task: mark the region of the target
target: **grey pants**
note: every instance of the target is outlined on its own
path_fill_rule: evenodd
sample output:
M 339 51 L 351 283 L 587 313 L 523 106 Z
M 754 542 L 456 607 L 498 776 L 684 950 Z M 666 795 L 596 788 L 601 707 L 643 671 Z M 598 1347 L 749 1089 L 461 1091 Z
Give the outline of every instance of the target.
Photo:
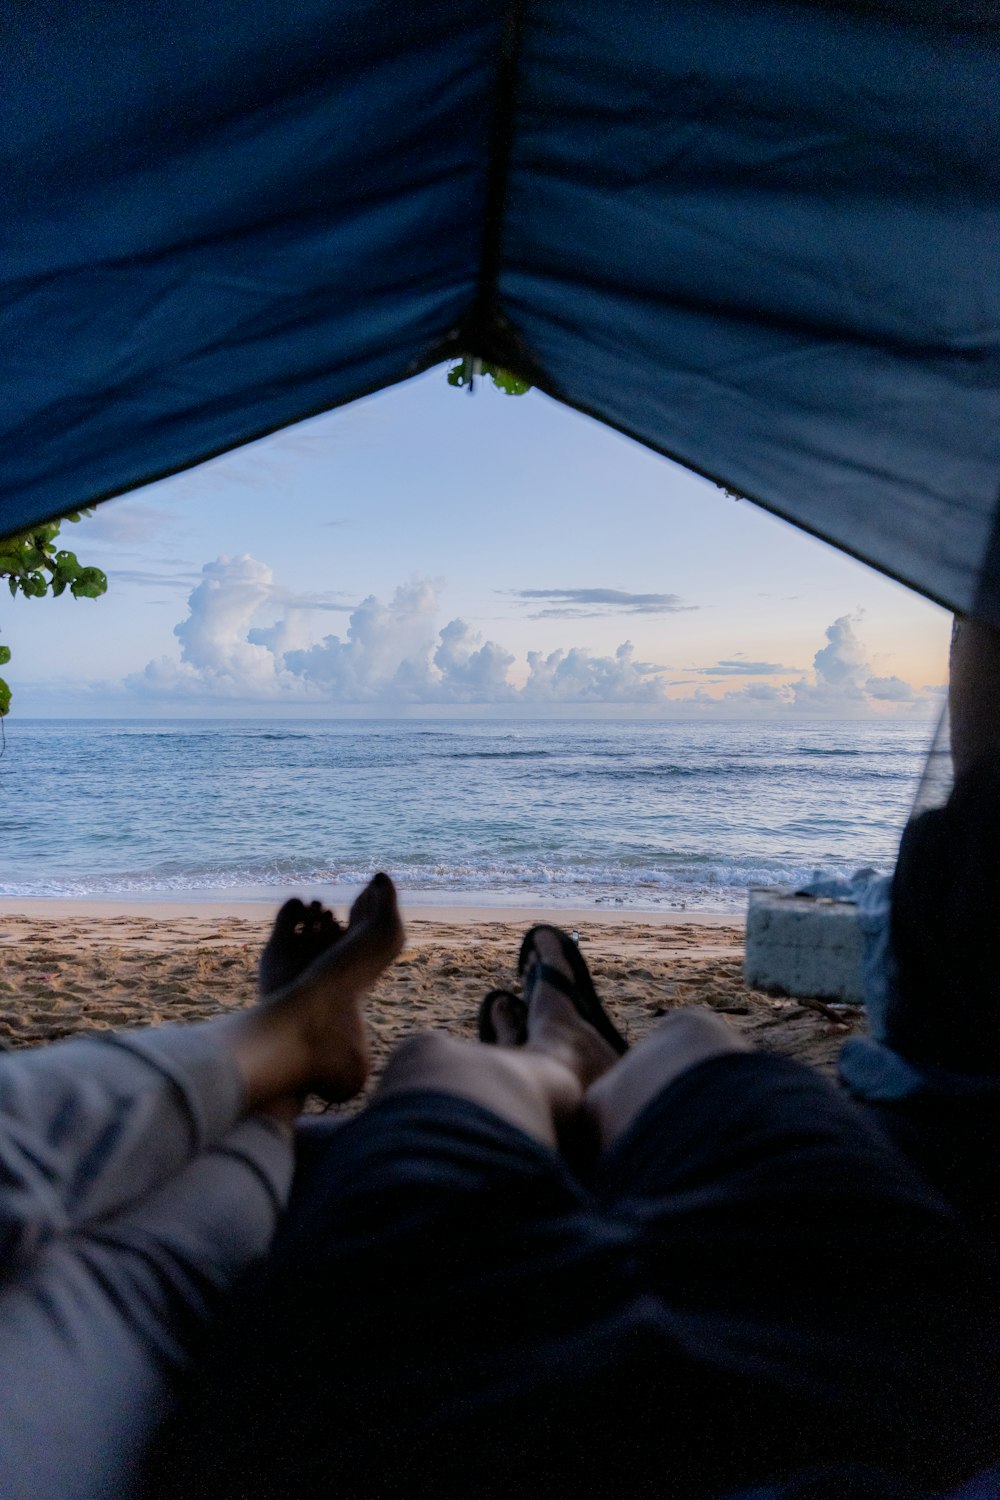
M 267 1252 L 291 1183 L 292 1146 L 275 1125 L 245 1115 L 240 1076 L 209 1028 L 166 1027 L 78 1040 L 0 1056 L 0 1500 L 69 1500 L 129 1496 L 152 1433 L 169 1410 L 175 1381 L 190 1348 L 239 1275 Z

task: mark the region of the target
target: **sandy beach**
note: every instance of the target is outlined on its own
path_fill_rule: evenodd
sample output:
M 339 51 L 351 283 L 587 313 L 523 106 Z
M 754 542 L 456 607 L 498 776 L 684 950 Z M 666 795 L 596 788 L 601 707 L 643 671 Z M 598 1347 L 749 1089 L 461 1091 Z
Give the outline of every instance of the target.
M 497 907 L 416 907 L 404 912 L 408 936 L 405 951 L 374 992 L 369 1011 L 374 1044 L 375 1077 L 395 1043 L 416 1031 L 434 1027 L 471 1038 L 478 1001 L 489 988 L 515 984 L 514 963 L 522 932 L 533 922 L 548 920 L 579 930 L 581 945 L 607 1007 L 632 1042 L 641 1039 L 670 1008 L 690 1004 L 710 1005 L 762 1046 L 830 1070 L 842 1040 L 861 1022 L 857 1011 L 840 1016 L 815 1002 L 751 991 L 742 980 L 743 924 L 730 915 L 692 914 Z M 250 1004 L 255 1000 L 256 962 L 274 910 L 273 905 L 10 900 L 0 903 L 0 1040 L 7 1047 L 35 1045 L 86 1032 L 202 1019 Z

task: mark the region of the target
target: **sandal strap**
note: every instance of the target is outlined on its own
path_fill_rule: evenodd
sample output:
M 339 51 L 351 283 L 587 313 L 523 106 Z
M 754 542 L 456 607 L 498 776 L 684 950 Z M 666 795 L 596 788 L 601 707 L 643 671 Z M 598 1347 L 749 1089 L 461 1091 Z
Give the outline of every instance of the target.
M 531 989 L 540 982 L 548 985 L 557 990 L 567 998 L 575 1002 L 579 1002 L 579 990 L 573 979 L 567 976 L 560 970 L 537 959 L 530 969 L 526 977 Z

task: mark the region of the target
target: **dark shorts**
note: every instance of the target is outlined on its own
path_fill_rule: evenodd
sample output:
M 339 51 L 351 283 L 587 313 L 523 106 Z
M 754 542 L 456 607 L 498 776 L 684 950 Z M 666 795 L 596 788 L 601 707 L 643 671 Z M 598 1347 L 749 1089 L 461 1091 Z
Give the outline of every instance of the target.
M 267 1277 L 248 1292 L 217 1369 L 188 1430 L 200 1482 L 176 1492 L 223 1495 L 337 1495 L 712 1494 L 811 1464 L 847 1460 L 896 1464 L 915 1476 L 943 1482 L 984 1462 L 984 1417 L 996 1389 L 985 1315 L 989 1279 L 955 1217 L 852 1104 L 810 1070 L 764 1054 L 735 1054 L 703 1063 L 663 1090 L 583 1184 L 558 1156 L 484 1109 L 444 1094 L 417 1091 L 381 1101 L 334 1133 L 301 1182 Z

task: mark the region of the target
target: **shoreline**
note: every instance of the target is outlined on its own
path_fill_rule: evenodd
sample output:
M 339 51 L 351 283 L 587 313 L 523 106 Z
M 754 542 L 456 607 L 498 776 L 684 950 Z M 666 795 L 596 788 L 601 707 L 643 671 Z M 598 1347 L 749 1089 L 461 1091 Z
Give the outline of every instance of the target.
M 545 920 L 560 926 L 609 926 L 743 928 L 746 911 L 724 912 L 676 909 L 662 910 L 630 907 L 623 904 L 572 906 L 550 901 L 509 905 L 489 902 L 433 904 L 408 900 L 403 892 L 400 903 L 404 921 L 409 926 L 431 923 L 458 926 L 473 924 L 531 925 Z M 0 920 L 16 918 L 67 920 L 143 918 L 154 923 L 197 918 L 212 922 L 242 919 L 259 924 L 275 913 L 288 893 L 228 901 L 127 898 L 0 897 Z M 334 904 L 339 908 L 348 903 L 338 896 Z

